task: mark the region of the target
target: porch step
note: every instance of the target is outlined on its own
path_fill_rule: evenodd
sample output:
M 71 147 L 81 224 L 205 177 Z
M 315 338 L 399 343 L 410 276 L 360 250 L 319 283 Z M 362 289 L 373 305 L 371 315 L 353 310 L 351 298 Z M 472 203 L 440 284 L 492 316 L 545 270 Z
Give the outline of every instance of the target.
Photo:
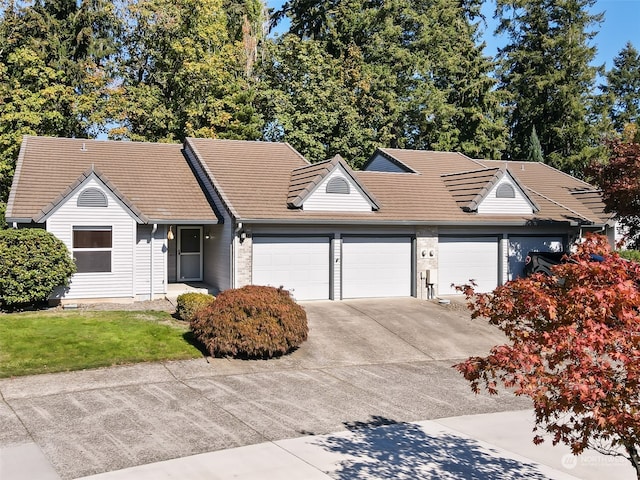
M 187 293 L 202 293 L 214 295 L 218 293 L 213 287 L 201 282 L 191 282 L 187 283 L 171 283 L 167 285 L 167 292 L 165 296 L 168 301 L 175 307 L 177 304 L 177 297 L 182 294 Z

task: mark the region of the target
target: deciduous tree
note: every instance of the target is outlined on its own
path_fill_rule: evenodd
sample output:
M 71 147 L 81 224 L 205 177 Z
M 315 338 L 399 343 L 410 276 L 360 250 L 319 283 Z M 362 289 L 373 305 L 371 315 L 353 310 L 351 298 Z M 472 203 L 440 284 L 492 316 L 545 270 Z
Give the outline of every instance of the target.
M 551 435 L 553 444 L 563 443 L 569 446 L 574 454 L 579 454 L 587 448 L 593 448 L 605 454 L 625 456 L 633 465 L 640 480 L 640 264 L 621 259 L 617 254 L 611 252 L 604 236 L 589 236 L 567 263 L 552 267 L 553 276 L 538 275 L 509 282 L 490 293 L 475 295 L 471 287 L 466 287 L 473 318 L 484 318 L 504 332 L 508 340 L 507 344 L 494 347 L 486 357 L 472 357 L 456 366 L 477 393 L 482 388 L 493 394 L 497 393 L 499 383 L 514 389 L 516 394 L 529 396 L 533 401 L 537 432 L 544 431 Z M 534 443 L 543 442 L 543 435 L 535 434 Z M 595 261 L 593 254 L 601 255 L 601 261 Z
M 120 62 L 121 87 L 113 105 L 116 121 L 121 125 L 110 132 L 113 137 L 152 141 L 181 141 L 188 136 L 246 139 L 258 139 L 262 133 L 262 121 L 255 108 L 255 91 L 252 87 L 251 73 L 255 36 L 248 15 L 236 10 L 228 14 L 221 0 L 138 0 L 127 5 L 122 14 L 126 19 L 126 30 L 123 37 L 124 47 Z M 241 26 L 228 24 L 233 19 L 244 22 Z
M 635 248 L 640 248 L 640 143 L 633 139 L 632 133 L 628 141 L 617 140 L 610 143 L 611 155 L 607 163 L 598 162 L 592 165 L 589 171 L 594 181 L 602 191 L 602 197 L 606 207 L 606 211 L 614 213 L 620 225 L 627 234 L 629 245 Z

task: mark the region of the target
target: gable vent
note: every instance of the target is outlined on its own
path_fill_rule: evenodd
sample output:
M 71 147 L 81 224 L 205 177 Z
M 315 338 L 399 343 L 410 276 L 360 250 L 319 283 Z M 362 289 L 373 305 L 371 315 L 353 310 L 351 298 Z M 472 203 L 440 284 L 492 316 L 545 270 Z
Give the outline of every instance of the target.
M 350 194 L 350 185 L 345 179 L 341 178 L 332 178 L 327 184 L 326 189 L 326 193 L 331 194 Z
M 96 188 L 88 188 L 81 193 L 78 198 L 77 203 L 77 207 L 108 207 L 108 201 L 106 195 L 100 190 Z
M 515 191 L 513 187 L 509 184 L 504 183 L 500 185 L 499 185 L 496 191 L 496 198 L 515 198 Z

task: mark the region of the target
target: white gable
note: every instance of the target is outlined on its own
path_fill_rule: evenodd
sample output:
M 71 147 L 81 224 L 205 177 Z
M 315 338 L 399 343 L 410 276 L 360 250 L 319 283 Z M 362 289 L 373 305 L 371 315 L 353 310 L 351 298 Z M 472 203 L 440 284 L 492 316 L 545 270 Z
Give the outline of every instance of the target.
M 368 212 L 372 211 L 372 205 L 355 183 L 344 171 L 341 167 L 334 169 L 316 188 L 304 202 L 302 208 L 306 211 L 349 211 Z M 329 193 L 338 190 L 342 193 Z M 330 188 L 326 189 L 329 184 Z
M 532 215 L 534 212 L 534 207 L 523 192 L 507 173 L 493 187 L 486 197 L 479 204 L 477 210 L 479 214 L 495 214 L 500 215 L 505 214 Z
M 74 252 L 73 237 L 74 227 L 106 227 L 112 230 L 112 250 L 111 271 L 106 273 L 78 273 L 72 276 L 70 290 L 63 296 L 68 299 L 79 298 L 114 297 L 132 297 L 134 293 L 134 246 L 137 224 L 130 212 L 104 184 L 91 175 L 51 212 L 46 222 L 46 229 L 65 243 L 70 252 Z M 88 189 L 94 189 L 105 195 L 107 202 L 107 207 L 98 206 L 94 207 L 78 206 L 78 199 Z M 61 291 L 56 294 L 62 295 Z

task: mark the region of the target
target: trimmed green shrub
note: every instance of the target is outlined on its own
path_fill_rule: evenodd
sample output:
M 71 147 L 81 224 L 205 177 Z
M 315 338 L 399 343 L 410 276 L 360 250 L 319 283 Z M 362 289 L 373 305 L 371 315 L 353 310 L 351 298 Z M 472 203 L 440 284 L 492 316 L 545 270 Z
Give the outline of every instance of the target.
M 640 251 L 638 250 L 620 250 L 616 252 L 621 256 L 621 257 L 631 261 L 640 262 Z
M 0 306 L 7 308 L 15 308 L 21 305 L 33 304 L 46 301 L 55 288 L 59 286 L 68 286 L 70 277 L 76 270 L 75 264 L 65 244 L 50 233 L 42 229 L 33 228 L 0 230 Z
M 189 293 L 182 294 L 177 297 L 177 304 L 176 313 L 179 318 L 186 321 L 191 322 L 194 316 L 197 311 L 215 300 L 215 296 L 203 293 L 191 292 Z
M 215 301 L 197 312 L 190 325 L 195 337 L 201 342 L 212 356 L 229 356 L 245 358 L 268 358 L 285 354 L 296 348 L 307 339 L 308 331 L 306 311 L 292 299 L 288 291 L 266 286 L 246 286 L 239 289 L 232 289 L 220 293 Z

